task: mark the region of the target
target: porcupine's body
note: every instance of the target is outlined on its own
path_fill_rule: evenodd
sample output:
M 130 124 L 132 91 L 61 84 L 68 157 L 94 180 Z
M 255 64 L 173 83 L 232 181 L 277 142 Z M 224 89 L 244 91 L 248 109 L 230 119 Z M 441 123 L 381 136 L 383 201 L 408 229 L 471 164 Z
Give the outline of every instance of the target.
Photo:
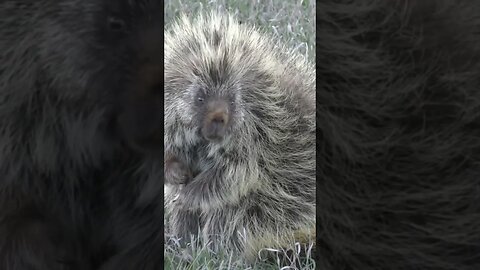
M 336 269 L 447 270 L 480 270 L 480 12 L 480 4 L 474 1 L 437 0 L 415 1 L 375 1 L 318 1 L 317 68 L 318 82 L 317 132 L 319 136 L 317 197 L 319 269 L 332 270 Z
M 315 83 L 313 65 L 283 47 L 274 47 L 275 42 L 253 29 L 239 24 L 226 15 L 212 13 L 205 17 L 199 16 L 194 22 L 184 18 L 165 34 L 165 139 L 166 183 L 171 185 L 165 198 L 177 198 L 166 202 L 171 218 L 169 225 L 172 234 L 189 239 L 189 234 L 200 234 L 208 240 L 220 235 L 228 242 L 222 247 L 243 251 L 247 259 L 254 259 L 259 248 L 276 247 L 293 243 L 290 236 L 294 231 L 308 233 L 315 228 Z M 182 174 L 194 176 L 181 179 L 168 179 L 169 175 L 182 175 L 180 171 L 169 174 L 169 168 L 183 168 L 177 164 L 183 164 L 188 171 Z M 245 233 L 246 241 L 242 242 L 239 233 Z

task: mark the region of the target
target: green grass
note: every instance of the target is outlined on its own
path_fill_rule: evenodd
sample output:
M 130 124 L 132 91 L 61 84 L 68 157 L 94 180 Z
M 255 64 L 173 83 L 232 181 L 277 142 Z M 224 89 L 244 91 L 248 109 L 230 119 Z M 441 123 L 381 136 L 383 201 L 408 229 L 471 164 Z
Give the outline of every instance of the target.
M 313 62 L 315 58 L 315 2 L 307 0 L 236 0 L 202 0 L 198 1 L 188 0 L 166 0 L 164 4 L 165 8 L 165 22 L 167 26 L 173 20 L 181 13 L 188 13 L 192 14 L 213 10 L 228 11 L 242 22 L 254 25 L 264 31 L 271 33 L 275 38 L 301 53 Z M 314 262 L 310 257 L 309 246 L 298 247 L 306 253 L 298 256 L 297 252 L 286 256 L 284 251 L 273 251 L 266 249 L 264 253 L 274 257 L 273 260 L 264 261 L 259 259 L 255 265 L 247 265 L 234 254 L 220 254 L 210 251 L 208 245 L 195 239 L 189 245 L 189 251 L 182 249 L 174 238 L 168 238 L 165 244 L 165 269 L 196 269 L 263 269 L 267 270 L 274 269 L 315 269 Z M 284 256 L 274 255 L 279 254 Z
M 227 11 L 243 22 L 257 26 L 261 29 L 271 33 L 282 42 L 296 49 L 301 53 L 305 55 L 313 62 L 315 58 L 315 1 L 307 0 L 205 0 L 196 1 L 188 0 L 166 0 L 164 5 L 165 7 L 165 21 L 167 25 L 181 13 L 186 13 L 193 14 L 206 11 L 213 10 Z
M 306 269 L 308 270 L 315 269 L 315 263 L 312 257 L 312 244 L 308 244 L 292 243 L 292 248 L 289 250 L 278 250 L 267 248 L 261 251 L 255 263 L 249 265 L 240 258 L 237 254 L 225 252 L 215 252 L 210 249 L 208 243 L 203 243 L 200 239 L 192 237 L 186 248 L 180 246 L 177 238 L 166 235 L 166 240 L 164 254 L 165 261 L 164 270 L 218 270 L 245 269 L 262 269 L 266 270 L 287 269 Z M 220 242 L 225 240 L 219 239 Z

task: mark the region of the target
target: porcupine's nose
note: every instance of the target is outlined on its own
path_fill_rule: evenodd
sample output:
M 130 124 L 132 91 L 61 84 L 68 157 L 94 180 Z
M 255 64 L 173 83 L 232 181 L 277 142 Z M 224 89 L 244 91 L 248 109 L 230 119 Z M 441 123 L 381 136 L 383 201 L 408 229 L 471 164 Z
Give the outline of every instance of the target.
M 125 86 L 125 91 L 120 92 L 119 97 L 118 113 L 116 123 L 119 129 L 120 133 L 131 148 L 141 152 L 156 152 L 161 151 L 164 140 L 163 130 L 164 126 L 163 115 L 163 84 L 162 68 L 164 63 L 163 54 L 163 39 L 160 37 L 164 27 L 156 21 L 152 24 L 142 29 L 138 34 L 131 59 L 132 71 Z
M 229 113 L 228 102 L 221 100 L 211 101 L 208 105 L 208 111 L 206 115 L 204 125 L 202 129 L 203 136 L 208 140 L 216 141 L 222 140 L 225 135 L 229 118 Z

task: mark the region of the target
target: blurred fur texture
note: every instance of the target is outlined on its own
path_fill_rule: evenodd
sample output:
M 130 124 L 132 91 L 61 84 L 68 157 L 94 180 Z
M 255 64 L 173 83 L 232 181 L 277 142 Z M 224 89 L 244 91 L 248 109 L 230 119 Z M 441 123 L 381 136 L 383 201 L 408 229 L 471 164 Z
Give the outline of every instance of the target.
M 365 1 L 317 1 L 317 91 L 318 175 L 317 186 L 318 246 L 320 258 L 318 268 L 323 270 L 336 269 L 454 270 L 480 269 L 480 9 L 479 2 L 446 0 L 408 1 L 404 0 L 386 1 L 369 0 Z
M 112 180 L 113 186 L 105 186 L 109 179 L 119 176 L 130 185 L 127 201 L 131 201 L 142 192 L 132 187 L 141 186 L 141 177 L 134 178 L 132 172 L 142 163 L 146 142 L 161 141 L 163 136 L 157 130 L 162 127 L 162 121 L 140 122 L 146 115 L 156 115 L 161 119 L 162 108 L 159 69 L 163 63 L 161 48 L 162 25 L 160 3 L 152 0 L 129 1 L 89 0 L 38 0 L 9 0 L 0 2 L 0 270 L 23 269 L 93 269 L 109 256 L 102 243 L 113 228 L 105 228 L 106 221 L 111 215 L 107 205 L 107 191 L 119 185 Z M 137 206 L 132 203 L 127 206 L 134 210 Z M 130 226 L 125 222 L 115 226 Z
M 315 225 L 315 74 L 313 65 L 254 28 L 239 24 L 228 14 L 212 13 L 204 16 L 200 15 L 192 20 L 182 16 L 165 34 L 165 155 L 177 157 L 193 172 L 193 178 L 183 185 L 168 186 L 166 197 L 166 208 L 170 215 L 169 232 L 186 240 L 193 234 L 213 241 L 213 247 L 240 251 L 248 260 L 254 260 L 260 248 L 273 248 L 293 244 L 293 231 L 302 231 L 307 235 Z M 229 100 L 229 116 L 224 138 L 220 141 L 214 142 L 206 140 L 202 128 L 206 116 L 196 101 L 199 95 L 206 100 Z M 223 238 L 223 243 L 215 237 Z

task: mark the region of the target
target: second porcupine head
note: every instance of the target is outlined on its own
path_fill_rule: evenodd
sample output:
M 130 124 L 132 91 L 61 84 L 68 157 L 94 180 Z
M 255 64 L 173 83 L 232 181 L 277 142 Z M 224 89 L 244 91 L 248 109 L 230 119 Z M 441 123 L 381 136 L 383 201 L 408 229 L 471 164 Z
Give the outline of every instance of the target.
M 281 45 L 280 40 L 276 40 L 251 25 L 241 24 L 228 14 L 217 12 L 196 15 L 193 20 L 184 15 L 165 31 L 165 82 L 164 86 L 165 98 L 165 148 L 170 144 L 179 146 L 194 145 L 202 141 L 226 147 L 231 146 L 241 147 L 248 144 L 252 144 L 254 140 L 262 140 L 266 136 L 282 136 L 280 130 L 286 125 L 291 124 L 289 115 L 293 113 L 314 121 L 315 98 L 314 87 L 314 69 L 305 58 Z
M 51 96 L 61 102 L 68 102 L 80 108 L 104 107 L 105 118 L 110 118 L 115 128 L 135 148 L 143 147 L 153 142 L 154 132 L 159 135 L 156 140 L 160 142 L 163 135 L 157 131 L 161 129 L 161 81 L 160 73 L 163 62 L 161 51 L 162 22 L 161 17 L 161 1 L 151 0 L 51 0 L 25 1 L 18 0 L 1 3 L 0 34 L 4 40 L 0 43 L 2 66 L 8 68 L 0 72 L 2 84 L 7 85 L 2 91 L 2 95 L 19 97 L 32 95 L 32 89 L 36 89 L 40 95 Z M 160 115 L 156 119 L 153 115 Z M 18 102 L 23 102 L 21 97 Z

